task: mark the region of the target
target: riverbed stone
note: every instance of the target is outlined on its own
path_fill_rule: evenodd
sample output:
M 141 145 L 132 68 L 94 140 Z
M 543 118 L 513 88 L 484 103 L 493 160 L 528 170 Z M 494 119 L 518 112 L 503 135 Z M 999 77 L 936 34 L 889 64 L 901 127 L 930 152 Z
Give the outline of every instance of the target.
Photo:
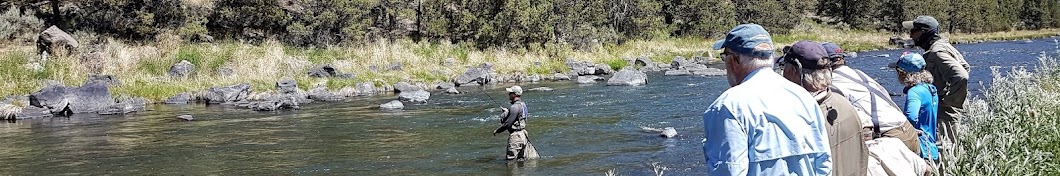
M 398 99 L 399 100 L 405 102 L 413 103 L 418 104 L 426 103 L 430 96 L 430 93 L 426 91 L 422 90 L 416 90 L 418 91 L 403 92 L 399 94 Z
M 378 91 L 377 90 L 374 84 L 370 82 L 361 82 L 357 84 L 356 90 L 358 91 L 358 95 L 369 95 L 374 94 Z
M 147 102 L 146 99 L 137 97 L 138 98 L 130 98 L 114 104 L 96 113 L 103 115 L 109 115 L 126 114 L 134 112 L 140 112 L 145 110 Z
M 579 84 L 591 84 L 596 83 L 598 76 L 588 75 L 590 76 L 578 76 L 577 81 L 575 81 Z
M 549 87 L 536 87 L 538 88 L 533 88 L 527 90 L 529 91 L 554 91 L 554 89 Z
M 277 81 L 276 84 L 276 95 L 268 96 L 264 99 L 275 101 L 282 99 L 287 99 L 291 100 L 300 104 L 309 103 L 313 100 L 308 98 L 308 93 L 297 87 L 297 81 L 293 79 L 289 78 L 285 78 Z
M 571 80 L 571 77 L 569 75 L 560 73 L 554 73 L 550 79 L 550 80 L 555 81 L 567 81 Z
M 300 109 L 298 101 L 293 97 L 283 97 L 281 98 L 272 100 L 262 101 L 250 103 L 247 107 L 255 111 L 274 111 L 284 109 Z
M 106 82 L 97 80 L 90 80 L 79 87 L 67 87 L 60 85 L 50 85 L 29 95 L 30 104 L 34 106 L 48 109 L 54 114 L 79 113 L 93 113 L 101 110 L 115 103 L 111 96 Z
M 199 99 L 209 104 L 216 104 L 233 103 L 245 100 L 249 94 L 250 83 L 242 83 L 236 85 L 228 86 L 224 86 L 212 87 L 207 90 L 203 91 L 200 95 Z
M 444 91 L 448 94 L 458 94 L 462 93 L 455 88 L 455 87 L 451 87 L 445 90 L 447 91 Z
M 691 64 L 691 62 L 680 56 L 676 56 L 672 61 L 670 64 L 670 68 L 673 69 L 682 69 L 686 66 L 690 64 Z
M 676 129 L 672 127 L 668 127 L 664 128 L 660 135 L 661 136 L 667 138 L 672 138 L 676 136 L 677 134 Z
M 646 84 L 647 75 L 640 71 L 626 67 L 618 72 L 611 78 L 607 81 L 607 85 L 612 86 L 636 86 Z
M 190 121 L 194 120 L 193 116 L 189 115 L 181 115 L 177 116 L 178 121 L 179 120 L 186 121 Z
M 454 78 L 454 83 L 456 86 L 473 85 L 483 85 L 489 83 L 491 75 L 493 72 L 493 65 L 488 63 L 483 63 L 478 66 L 469 68 L 469 69 L 455 79 Z
M 665 76 L 685 76 L 693 74 L 687 70 L 669 70 L 664 73 Z
M 38 118 L 52 117 L 53 115 L 49 109 L 32 106 L 27 106 L 22 108 L 20 112 L 9 117 L 8 120 L 20 120 Z
M 445 90 L 456 87 L 455 86 L 455 84 L 450 82 L 441 82 L 436 84 L 435 89 L 444 90 Z
M 328 90 L 326 86 L 322 84 L 319 84 L 315 86 L 308 92 L 308 97 L 313 100 L 318 101 L 322 101 L 326 102 L 333 101 L 340 101 L 344 98 L 341 96 L 339 96 L 329 91 Z
M 181 60 L 181 61 L 172 65 L 167 73 L 170 77 L 176 78 L 185 79 L 191 76 L 195 73 L 196 69 L 195 65 L 186 60 Z
M 388 110 L 394 110 L 403 109 L 404 107 L 403 103 L 400 101 L 396 100 L 392 100 L 392 101 L 379 105 L 381 109 Z
M 707 76 L 726 76 L 727 74 L 726 70 L 715 68 L 705 68 L 703 69 L 691 70 L 692 75 Z

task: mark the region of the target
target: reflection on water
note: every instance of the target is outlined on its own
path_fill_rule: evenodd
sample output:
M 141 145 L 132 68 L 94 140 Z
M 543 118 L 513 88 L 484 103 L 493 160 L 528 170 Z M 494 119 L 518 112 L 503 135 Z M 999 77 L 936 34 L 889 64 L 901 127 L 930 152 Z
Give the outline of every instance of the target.
M 504 85 L 481 88 L 464 88 L 462 95 L 435 94 L 426 105 L 409 105 L 402 111 L 381 111 L 375 106 L 393 99 L 393 95 L 353 99 L 343 103 L 311 104 L 301 110 L 274 112 L 258 112 L 214 106 L 154 106 L 152 111 L 124 116 L 81 115 L 0 123 L 1 175 L 60 175 L 75 174 L 98 175 L 186 175 L 237 174 L 288 175 L 292 174 L 415 175 L 597 175 L 612 169 L 622 175 L 649 175 L 653 173 L 650 164 L 657 163 L 670 169 L 666 174 L 687 175 L 703 172 L 701 113 L 728 85 L 723 77 L 665 77 L 650 74 L 649 85 L 634 87 L 610 87 L 599 84 L 547 83 L 523 84 L 527 89 L 544 86 L 553 87 L 555 91 L 526 93 L 525 100 L 529 106 L 529 137 L 542 155 L 542 159 L 529 163 L 506 164 L 503 158 L 506 135 L 491 136 L 500 119 L 496 108 L 503 105 Z M 1031 43 L 1013 42 L 961 45 L 957 46 L 974 66 L 971 79 L 973 94 L 978 94 L 978 81 L 989 84 L 990 72 L 987 66 L 1034 65 L 1037 54 L 1055 47 L 1047 39 Z M 892 92 L 901 90 L 891 71 L 882 67 L 895 58 L 852 58 L 849 63 L 874 77 Z M 663 128 L 674 127 L 679 132 L 676 137 L 666 140 L 639 127 Z M 896 57 L 902 50 L 861 53 L 862 57 L 889 54 Z M 195 121 L 185 122 L 174 119 L 181 114 L 195 115 Z M 496 94 L 492 100 L 483 93 Z

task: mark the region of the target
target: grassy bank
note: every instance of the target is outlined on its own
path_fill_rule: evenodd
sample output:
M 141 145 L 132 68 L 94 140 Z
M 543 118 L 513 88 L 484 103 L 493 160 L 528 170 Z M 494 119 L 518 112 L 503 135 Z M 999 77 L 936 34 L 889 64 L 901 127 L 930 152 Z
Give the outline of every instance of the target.
M 180 92 L 201 90 L 213 86 L 230 85 L 245 82 L 251 83 L 254 91 L 271 90 L 276 80 L 287 77 L 297 79 L 301 88 L 306 89 L 315 84 L 325 84 L 332 89 L 351 87 L 360 82 L 371 82 L 379 86 L 388 85 L 403 80 L 427 83 L 446 81 L 464 72 L 468 67 L 487 62 L 495 64 L 494 69 L 502 74 L 519 75 L 538 74 L 544 76 L 569 70 L 564 63 L 568 59 L 608 64 L 616 70 L 628 64 L 624 59 L 645 56 L 660 62 L 670 62 L 674 57 L 715 56 L 710 49 L 713 39 L 656 37 L 661 39 L 646 41 L 628 41 L 620 45 L 608 44 L 600 45 L 584 50 L 575 50 L 566 45 L 550 44 L 528 48 L 480 50 L 468 45 L 443 42 L 414 42 L 406 40 L 386 41 L 357 46 L 336 46 L 316 48 L 298 48 L 286 46 L 274 41 L 256 45 L 230 41 L 203 44 L 182 42 L 176 35 L 163 35 L 156 41 L 136 44 L 84 34 L 74 34 L 81 41 L 105 41 L 85 44 L 77 55 L 53 57 L 44 64 L 45 69 L 39 72 L 31 71 L 25 65 L 39 57 L 33 44 L 7 44 L 0 46 L 0 78 L 10 82 L 0 86 L 0 95 L 24 95 L 40 89 L 42 80 L 56 80 L 68 85 L 80 85 L 90 73 L 116 75 L 124 84 L 113 89 L 113 93 L 120 96 L 140 96 L 158 101 Z M 795 27 L 792 34 L 773 35 L 778 45 L 787 45 L 800 40 L 828 41 L 840 44 L 850 51 L 887 49 L 886 41 L 893 34 L 852 30 L 843 30 L 809 22 L 805 22 Z M 1057 35 L 1058 29 L 1035 31 L 1021 31 L 981 34 L 953 34 L 955 40 L 1007 40 Z M 308 77 L 305 71 L 317 64 L 331 64 L 342 72 L 355 73 L 356 79 L 329 79 Z M 182 60 L 187 60 L 197 66 L 196 74 L 188 79 L 174 79 L 166 76 L 167 68 Z M 232 69 L 233 76 L 219 76 L 218 69 Z M 446 58 L 454 58 L 456 66 L 442 66 Z M 389 65 L 401 64 L 402 70 L 388 70 Z M 82 59 L 91 54 L 98 54 L 98 59 Z
M 1014 68 L 1004 76 L 999 76 L 1000 68 L 993 68 L 994 74 L 992 86 L 984 90 L 985 98 L 972 99 L 967 106 L 967 115 L 958 128 L 960 144 L 956 152 L 960 157 L 954 167 L 947 168 L 948 173 L 959 173 L 963 175 L 1060 175 L 1060 161 L 1055 158 L 1060 152 L 1060 129 L 1056 124 L 1060 123 L 1060 53 L 1051 53 L 1041 55 L 1039 65 L 1032 72 L 1025 68 Z

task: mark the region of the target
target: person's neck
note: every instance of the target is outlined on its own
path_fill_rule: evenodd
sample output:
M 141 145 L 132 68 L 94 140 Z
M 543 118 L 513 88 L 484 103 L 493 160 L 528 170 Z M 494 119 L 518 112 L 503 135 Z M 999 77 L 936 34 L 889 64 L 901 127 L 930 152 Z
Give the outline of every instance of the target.
M 521 99 L 520 97 L 516 97 L 510 100 L 512 101 L 510 103 L 514 104 L 515 103 L 522 100 Z

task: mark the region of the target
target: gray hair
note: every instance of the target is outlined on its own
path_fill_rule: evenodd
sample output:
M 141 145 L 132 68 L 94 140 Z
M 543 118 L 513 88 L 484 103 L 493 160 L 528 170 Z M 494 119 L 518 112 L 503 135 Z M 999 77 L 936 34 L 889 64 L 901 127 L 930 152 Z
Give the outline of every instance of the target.
M 748 67 L 752 70 L 754 69 L 766 67 L 770 67 L 770 69 L 773 65 L 773 61 L 772 56 L 753 56 L 749 54 L 738 54 L 742 66 Z
M 800 68 L 802 73 L 801 78 L 803 87 L 812 92 L 827 90 L 830 85 L 832 76 L 831 75 L 831 69 L 806 69 Z
M 900 83 L 907 87 L 912 86 L 923 83 L 932 84 L 933 82 L 933 77 L 927 70 L 923 70 L 919 72 L 907 72 L 901 71 L 898 73 L 903 75 L 898 78 Z

